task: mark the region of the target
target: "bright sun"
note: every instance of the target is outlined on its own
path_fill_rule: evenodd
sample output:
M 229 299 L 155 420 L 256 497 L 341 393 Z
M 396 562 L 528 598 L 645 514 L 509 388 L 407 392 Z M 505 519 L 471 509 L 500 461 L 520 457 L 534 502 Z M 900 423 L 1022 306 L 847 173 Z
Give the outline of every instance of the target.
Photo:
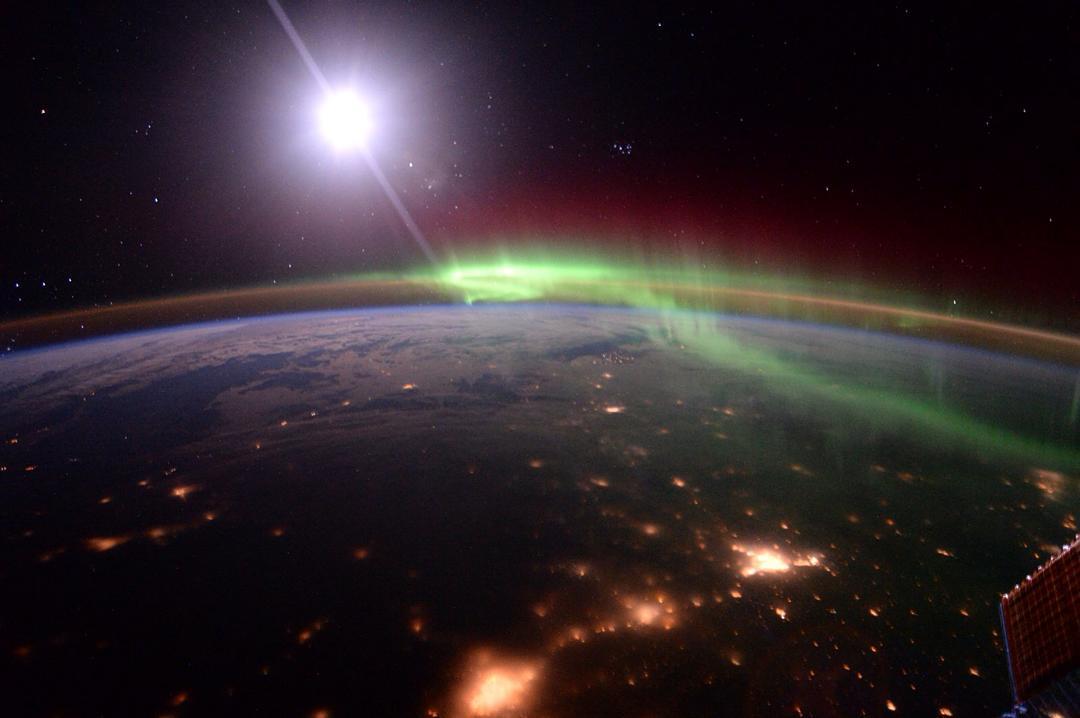
M 369 107 L 352 90 L 342 90 L 329 95 L 319 111 L 320 126 L 324 136 L 337 151 L 347 151 L 365 148 L 373 128 L 373 121 Z

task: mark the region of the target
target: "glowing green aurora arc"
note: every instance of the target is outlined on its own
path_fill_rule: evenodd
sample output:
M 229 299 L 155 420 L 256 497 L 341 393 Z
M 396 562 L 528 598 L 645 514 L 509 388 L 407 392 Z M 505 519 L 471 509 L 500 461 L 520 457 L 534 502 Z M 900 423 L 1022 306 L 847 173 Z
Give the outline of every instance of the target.
M 421 275 L 468 303 L 557 302 L 631 307 L 656 311 L 663 321 L 649 332 L 654 341 L 679 346 L 717 367 L 760 377 L 772 393 L 789 401 L 814 401 L 824 408 L 858 415 L 869 431 L 888 424 L 939 442 L 946 439 L 987 454 L 1004 455 L 1064 469 L 1080 468 L 1080 450 L 1077 446 L 1077 416 L 1080 403 L 1080 370 L 1058 443 L 1026 436 L 976 418 L 950 406 L 940 397 L 931 402 L 907 388 L 823 373 L 771 351 L 747 345 L 715 321 L 717 312 L 768 316 L 854 326 L 872 330 L 965 341 L 998 349 L 1017 349 L 1026 344 L 1032 352 L 1068 362 L 1080 359 L 1080 339 L 1055 333 L 860 299 L 873 291 L 854 285 L 826 287 L 833 294 L 823 295 L 821 283 L 684 267 L 643 269 L 641 265 L 619 265 L 597 260 L 572 261 L 522 260 L 506 257 L 494 262 L 458 262 Z M 913 297 L 900 297 L 900 301 L 913 302 Z
M 813 402 L 823 411 L 837 411 L 858 417 L 868 429 L 888 425 L 941 444 L 945 440 L 990 455 L 1007 456 L 1034 466 L 1080 471 L 1080 337 L 935 311 L 911 295 L 886 294 L 868 287 L 741 272 L 705 270 L 700 263 L 663 265 L 642 257 L 618 261 L 599 256 L 568 257 L 565 252 L 517 254 L 471 261 L 457 260 L 413 272 L 355 276 L 338 280 L 212 292 L 75 311 L 0 323 L 0 339 L 10 348 L 153 326 L 297 311 L 382 306 L 495 303 L 577 304 L 645 309 L 660 320 L 649 323 L 652 340 L 673 344 L 723 370 L 757 376 L 776 397 L 792 402 Z M 1075 377 L 1075 385 L 1053 406 L 1039 408 L 1053 418 L 1038 437 L 996 424 L 949 403 L 942 395 L 862 372 L 862 377 L 828 373 L 784 352 L 748 345 L 720 321 L 722 315 L 745 315 L 840 326 L 924 338 L 1050 360 L 1058 377 Z

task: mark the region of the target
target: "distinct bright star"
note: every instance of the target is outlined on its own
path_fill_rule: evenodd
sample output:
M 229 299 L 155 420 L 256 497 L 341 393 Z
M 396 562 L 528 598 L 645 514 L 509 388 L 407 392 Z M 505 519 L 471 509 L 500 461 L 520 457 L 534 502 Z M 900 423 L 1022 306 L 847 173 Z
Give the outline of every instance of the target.
M 368 140 L 374 127 L 373 119 L 368 105 L 351 90 L 341 90 L 329 95 L 319 111 L 320 126 L 324 136 L 338 152 L 345 152 L 366 148 Z

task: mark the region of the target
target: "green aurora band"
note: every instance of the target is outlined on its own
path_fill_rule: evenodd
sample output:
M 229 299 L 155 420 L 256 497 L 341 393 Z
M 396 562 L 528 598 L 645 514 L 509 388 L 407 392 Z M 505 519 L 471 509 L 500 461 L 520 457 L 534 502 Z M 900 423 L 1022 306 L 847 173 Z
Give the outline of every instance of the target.
M 1077 427 L 1080 404 L 1080 337 L 943 313 L 918 296 L 884 292 L 864 285 L 706 268 L 698 259 L 664 265 L 644 255 L 617 261 L 598 255 L 571 256 L 542 250 L 470 261 L 455 259 L 445 264 L 403 274 L 367 274 L 331 282 L 308 282 L 145 301 L 0 323 L 0 340 L 55 341 L 66 334 L 78 337 L 161 324 L 344 307 L 495 303 L 578 304 L 648 309 L 662 319 L 650 338 L 679 345 L 717 367 L 762 378 L 777 397 L 856 417 L 868 427 L 888 425 L 935 442 L 950 441 L 988 455 L 1002 456 L 1060 470 L 1080 470 L 1080 438 Z M 942 396 L 919 396 L 911 386 L 886 385 L 873 377 L 832 376 L 773 351 L 747 346 L 717 324 L 719 314 L 757 316 L 839 326 L 918 337 L 1048 359 L 1076 372 L 1076 388 L 1052 413 L 1061 420 L 1042 438 L 1006 429 L 949 405 Z
M 857 417 L 869 428 L 890 425 L 939 443 L 944 439 L 989 455 L 1004 456 L 1066 470 L 1080 469 L 1080 451 L 1076 443 L 1077 412 L 1080 399 L 1080 371 L 1062 443 L 1023 435 L 977 419 L 949 406 L 942 397 L 930 402 L 899 386 L 889 387 L 821 373 L 771 352 L 745 345 L 701 312 L 745 311 L 744 299 L 763 299 L 771 316 L 851 325 L 850 318 L 828 316 L 838 303 L 841 309 L 868 308 L 858 318 L 860 328 L 875 330 L 911 330 L 945 320 L 984 331 L 1010 326 L 935 314 L 918 307 L 913 297 L 892 297 L 906 301 L 906 307 L 865 302 L 875 292 L 859 285 L 827 285 L 827 301 L 807 312 L 806 302 L 822 295 L 822 285 L 805 279 L 782 279 L 729 272 L 707 271 L 699 267 L 641 269 L 641 265 L 607 263 L 593 259 L 579 261 L 522 260 L 505 257 L 496 262 L 458 262 L 434 271 L 417 273 L 413 278 L 433 282 L 466 303 L 566 302 L 647 309 L 661 314 L 663 330 L 650 331 L 652 340 L 681 346 L 718 368 L 761 377 L 771 392 L 791 402 L 816 402 L 825 410 L 841 410 Z M 1072 337 L 1010 327 L 1020 333 L 1060 338 L 1067 344 L 1077 341 Z M 873 310 L 885 310 L 884 318 Z

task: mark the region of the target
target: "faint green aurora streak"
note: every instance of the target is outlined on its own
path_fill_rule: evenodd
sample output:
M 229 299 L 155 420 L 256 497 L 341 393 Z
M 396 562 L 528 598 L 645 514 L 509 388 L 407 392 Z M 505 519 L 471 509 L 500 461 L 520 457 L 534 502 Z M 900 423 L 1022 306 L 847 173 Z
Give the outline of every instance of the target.
M 798 365 L 772 352 L 748 346 L 694 310 L 765 314 L 780 317 L 853 325 L 866 329 L 921 335 L 921 329 L 952 329 L 961 334 L 969 332 L 999 332 L 1023 340 L 1047 342 L 1070 351 L 1080 349 L 1080 339 L 1049 332 L 855 299 L 871 292 L 851 284 L 843 297 L 835 297 L 838 287 L 830 285 L 833 296 L 821 296 L 821 287 L 807 280 L 789 280 L 727 272 L 706 271 L 696 268 L 645 268 L 587 259 L 575 261 L 518 261 L 507 257 L 495 262 L 456 263 L 422 275 L 468 303 L 562 302 L 631 307 L 658 311 L 665 322 L 663 331 L 653 331 L 653 340 L 677 343 L 716 366 L 764 378 L 770 390 L 789 400 L 814 400 L 861 416 L 870 428 L 887 423 L 937 441 L 947 439 L 986 454 L 1003 455 L 1069 470 L 1080 468 L 1080 450 L 1067 437 L 1075 435 L 1076 411 L 1070 412 L 1065 443 L 1056 443 L 1020 434 L 978 419 L 940 402 L 928 402 L 900 389 L 864 386 L 842 377 L 828 375 Z
M 791 401 L 819 400 L 856 414 L 872 429 L 884 424 L 899 425 L 939 442 L 946 438 L 984 453 L 1010 455 L 1061 468 L 1080 469 L 1080 452 L 1074 447 L 1055 444 L 1019 434 L 979 420 L 942 404 L 938 405 L 917 399 L 902 391 L 871 387 L 803 368 L 770 352 L 750 347 L 707 322 L 671 312 L 666 318 L 666 335 L 655 338 L 680 344 L 716 366 L 762 377 L 767 380 L 769 390 Z

